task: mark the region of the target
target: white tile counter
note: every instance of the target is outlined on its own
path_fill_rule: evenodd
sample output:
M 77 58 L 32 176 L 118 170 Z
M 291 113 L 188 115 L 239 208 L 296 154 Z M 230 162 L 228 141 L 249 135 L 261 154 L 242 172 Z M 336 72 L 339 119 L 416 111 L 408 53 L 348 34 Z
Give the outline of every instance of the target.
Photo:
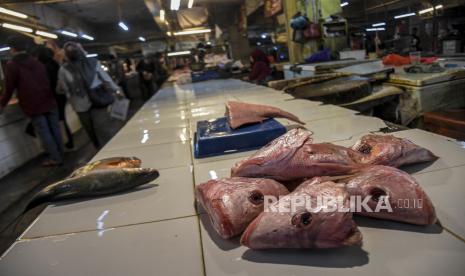
M 465 214 L 464 210 L 465 182 L 465 166 L 459 166 L 431 172 L 421 172 L 413 175 L 425 190 L 435 205 L 437 215 L 443 225 L 450 231 L 463 238 L 465 238 Z
M 433 233 L 421 233 L 425 228 L 382 221 L 375 221 L 361 218 L 356 221 L 360 224 L 368 226 L 359 226 L 363 236 L 363 246 L 338 249 L 316 250 L 284 250 L 254 251 L 238 245 L 238 239 L 227 241 L 221 239 L 211 227 L 206 215 L 201 214 L 202 240 L 205 264 L 206 275 L 238 275 L 243 276 L 266 275 L 291 275 L 295 276 L 322 275 L 362 275 L 366 276 L 381 275 L 447 275 L 462 275 L 465 268 L 465 244 L 446 232 L 439 233 L 439 227 L 433 226 L 426 230 Z
M 191 167 L 182 167 L 160 170 L 160 177 L 148 185 L 130 192 L 89 200 L 52 204 L 48 206 L 38 219 L 21 238 L 26 239 L 94 230 L 99 230 L 130 225 L 185 217 L 195 215 L 193 181 Z
M 199 276 L 204 274 L 202 260 L 198 219 L 196 215 L 188 218 L 169 220 L 155 223 L 139 224 L 131 226 L 57 236 L 52 236 L 36 239 L 19 241 L 3 256 L 0 262 L 0 275 L 43 276 L 80 276 L 93 275 L 97 276 L 160 275 L 174 276 L 185 275 Z
M 143 167 L 159 168 L 160 177 L 149 184 L 129 192 L 106 197 L 77 201 L 59 202 L 49 205 L 20 238 L 0 259 L 0 275 L 213 275 L 379 275 L 462 275 L 465 270 L 465 220 L 463 209 L 465 154 L 462 146 L 443 137 L 417 130 L 408 130 L 395 133 L 431 150 L 440 157 L 438 161 L 410 169 L 431 197 L 440 220 L 447 230 L 441 229 L 438 225 L 422 227 L 365 218 L 356 218 L 364 238 L 364 246 L 331 250 L 287 250 L 253 251 L 239 245 L 237 238 L 230 241 L 220 240 L 203 213 L 197 216 L 195 208 L 194 186 L 210 179 L 228 177 L 232 166 L 253 151 L 194 160 L 192 153 L 192 140 L 197 120 L 217 118 L 224 115 L 224 103 L 233 99 L 247 102 L 266 103 L 294 113 L 307 123 L 305 127 L 312 131 L 315 142 L 331 142 L 348 146 L 365 133 L 377 133 L 386 125 L 379 119 L 357 115 L 354 111 L 335 106 L 302 100 L 292 100 L 281 92 L 236 80 L 219 80 L 164 88 L 156 94 L 92 160 L 118 156 L 135 156 L 141 159 Z M 286 120 L 280 120 L 289 129 L 296 125 Z

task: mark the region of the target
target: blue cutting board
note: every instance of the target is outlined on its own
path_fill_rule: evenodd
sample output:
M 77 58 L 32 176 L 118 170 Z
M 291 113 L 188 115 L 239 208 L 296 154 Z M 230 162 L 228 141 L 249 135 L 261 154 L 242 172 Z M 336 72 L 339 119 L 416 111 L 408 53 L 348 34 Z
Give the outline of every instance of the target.
M 270 119 L 266 120 L 261 123 L 252 124 L 243 126 L 236 129 L 231 129 L 228 122 L 227 117 L 222 117 L 217 119 L 205 121 L 199 121 L 197 124 L 197 130 L 194 139 L 194 154 L 195 158 L 200 158 L 209 157 L 257 149 L 262 147 L 278 137 L 286 133 L 286 128 L 274 119 Z

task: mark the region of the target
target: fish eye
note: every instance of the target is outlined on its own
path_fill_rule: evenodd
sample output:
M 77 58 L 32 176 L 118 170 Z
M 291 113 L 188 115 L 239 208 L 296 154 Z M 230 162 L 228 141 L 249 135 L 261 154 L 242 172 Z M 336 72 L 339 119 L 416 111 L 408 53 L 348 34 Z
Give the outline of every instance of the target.
M 378 202 L 379 201 L 381 197 L 383 197 L 387 196 L 387 192 L 382 189 L 377 187 L 370 189 L 369 195 L 370 195 L 372 200 L 376 202 Z
M 304 227 L 309 225 L 312 221 L 312 214 L 309 212 L 306 211 L 301 213 L 295 214 L 292 218 L 292 224 L 297 227 Z
M 358 151 L 365 154 L 370 154 L 372 149 L 372 147 L 371 146 L 367 144 L 363 144 L 363 145 L 360 146 L 362 147 L 359 147 Z
M 251 203 L 255 205 L 259 205 L 263 204 L 264 198 L 264 194 L 259 191 L 255 190 L 250 193 L 248 198 Z

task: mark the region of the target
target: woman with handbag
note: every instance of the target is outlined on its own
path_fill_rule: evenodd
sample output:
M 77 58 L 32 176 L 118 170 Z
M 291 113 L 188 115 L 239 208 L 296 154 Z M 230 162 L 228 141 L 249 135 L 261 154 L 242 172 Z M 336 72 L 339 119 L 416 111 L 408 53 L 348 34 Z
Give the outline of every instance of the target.
M 117 130 L 110 129 L 111 134 L 99 139 L 97 131 L 107 130 L 110 126 L 104 122 L 111 122 L 106 108 L 114 102 L 116 94 L 121 94 L 119 88 L 107 73 L 103 70 L 99 61 L 94 58 L 88 58 L 85 51 L 80 44 L 73 42 L 68 42 L 64 46 L 66 60 L 59 71 L 58 78 L 58 89 L 59 93 L 66 94 L 73 108 L 78 115 L 82 126 L 88 135 L 94 146 L 98 149 L 106 143 Z

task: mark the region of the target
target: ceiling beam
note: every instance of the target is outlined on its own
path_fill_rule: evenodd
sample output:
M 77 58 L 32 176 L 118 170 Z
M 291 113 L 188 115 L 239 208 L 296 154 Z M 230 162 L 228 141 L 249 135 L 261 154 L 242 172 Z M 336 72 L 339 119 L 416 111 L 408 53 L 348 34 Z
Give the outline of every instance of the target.
M 7 4 L 5 5 L 12 4 L 47 4 L 60 3 L 74 1 L 72 0 L 4 0 L 0 3 L 3 4 Z

